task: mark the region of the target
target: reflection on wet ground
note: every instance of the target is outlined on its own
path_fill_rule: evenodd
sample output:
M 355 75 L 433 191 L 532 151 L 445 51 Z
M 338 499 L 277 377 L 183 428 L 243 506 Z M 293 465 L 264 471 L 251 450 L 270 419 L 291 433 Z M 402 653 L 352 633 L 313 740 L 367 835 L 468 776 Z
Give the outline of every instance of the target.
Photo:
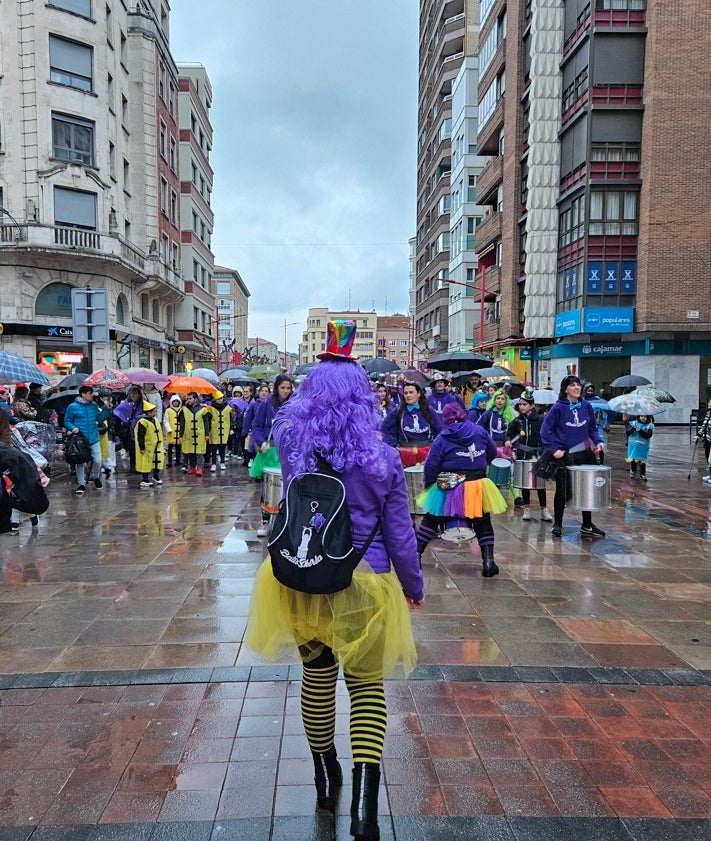
M 613 507 L 594 516 L 609 536 L 599 541 L 580 540 L 576 513 L 567 511 L 563 539 L 554 541 L 534 502 L 529 523 L 514 509 L 495 519 L 498 578 L 481 579 L 478 549 L 433 541 L 425 557 L 426 606 L 412 615 L 420 661 L 419 680 L 389 682 L 390 722 L 386 747 L 384 813 L 394 816 L 383 837 L 421 838 L 404 816 L 488 816 L 492 821 L 517 816 L 704 818 L 711 816 L 711 768 L 708 720 L 711 707 L 711 585 L 711 488 L 701 482 L 702 460 L 686 480 L 691 452 L 686 429 L 656 431 L 647 485 L 627 478 L 621 426 L 612 433 Z M 135 838 L 154 822 L 207 821 L 207 838 L 220 836 L 220 822 L 275 817 L 273 822 L 235 824 L 236 837 L 280 838 L 288 815 L 303 818 L 302 837 L 318 837 L 312 815 L 311 771 L 298 713 L 298 672 L 260 671 L 261 661 L 242 645 L 253 575 L 265 555 L 265 542 L 256 538 L 259 489 L 242 467 L 232 463 L 227 472 L 198 479 L 168 472 L 164 486 L 145 492 L 124 472 L 78 499 L 67 479 L 53 479 L 50 510 L 34 531 L 25 518 L 18 536 L 0 536 L 0 826 L 132 823 Z M 489 825 L 491 837 L 534 838 L 510 823 Z M 345 707 L 339 707 L 338 742 L 342 756 L 349 756 Z M 460 837 L 456 824 L 429 825 L 434 837 Z

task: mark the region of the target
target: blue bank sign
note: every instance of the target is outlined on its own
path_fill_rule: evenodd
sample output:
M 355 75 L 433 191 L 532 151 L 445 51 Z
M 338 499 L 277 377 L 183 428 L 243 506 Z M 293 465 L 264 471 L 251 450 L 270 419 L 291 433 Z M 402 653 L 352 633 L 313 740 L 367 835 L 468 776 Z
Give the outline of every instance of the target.
M 632 333 L 634 329 L 634 308 L 630 307 L 623 308 L 601 307 L 588 307 L 557 314 L 555 318 L 555 337 L 561 337 L 573 335 L 580 333 Z

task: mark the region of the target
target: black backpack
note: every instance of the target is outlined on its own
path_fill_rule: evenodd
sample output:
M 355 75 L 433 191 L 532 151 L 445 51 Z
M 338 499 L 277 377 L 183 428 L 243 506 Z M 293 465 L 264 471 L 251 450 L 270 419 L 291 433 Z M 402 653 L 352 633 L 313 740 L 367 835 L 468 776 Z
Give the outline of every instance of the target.
M 36 465 L 29 455 L 13 447 L 0 442 L 0 479 L 3 483 L 12 508 L 33 515 L 39 515 L 45 513 L 49 506 L 49 501 L 42 485 Z
M 367 540 L 359 550 L 353 547 L 351 521 L 343 483 L 340 477 L 323 458 L 319 458 L 316 472 L 298 474 L 290 480 L 286 494 L 275 517 L 268 548 L 275 578 L 282 584 L 297 591 L 314 594 L 334 593 L 349 587 L 354 570 L 371 544 L 379 525 L 377 520 Z
M 81 431 L 67 436 L 64 446 L 64 456 L 67 463 L 75 465 L 85 463 L 91 461 L 91 446 L 85 435 Z

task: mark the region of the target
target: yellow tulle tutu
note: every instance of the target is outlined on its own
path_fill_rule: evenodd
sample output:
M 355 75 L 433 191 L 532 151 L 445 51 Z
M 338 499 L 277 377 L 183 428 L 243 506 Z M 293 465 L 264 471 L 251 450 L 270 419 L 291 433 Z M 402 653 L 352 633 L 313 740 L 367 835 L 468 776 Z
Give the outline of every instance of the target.
M 507 511 L 507 504 L 496 485 L 488 478 L 464 481 L 452 489 L 445 489 L 439 488 L 436 482 L 423 491 L 417 498 L 416 503 L 422 510 L 435 516 L 446 517 L 477 518 L 486 513 L 499 514 Z
M 320 595 L 302 593 L 281 585 L 274 577 L 268 557 L 260 567 L 255 578 L 245 639 L 246 645 L 267 659 L 274 659 L 299 646 L 309 646 L 311 659 L 317 658 L 325 646 L 331 648 L 337 660 L 346 671 L 357 676 L 378 678 L 391 675 L 400 661 L 407 676 L 416 664 L 416 651 L 411 628 L 409 609 L 400 584 L 395 573 L 376 574 L 363 561 L 354 573 L 351 586 L 337 593 Z

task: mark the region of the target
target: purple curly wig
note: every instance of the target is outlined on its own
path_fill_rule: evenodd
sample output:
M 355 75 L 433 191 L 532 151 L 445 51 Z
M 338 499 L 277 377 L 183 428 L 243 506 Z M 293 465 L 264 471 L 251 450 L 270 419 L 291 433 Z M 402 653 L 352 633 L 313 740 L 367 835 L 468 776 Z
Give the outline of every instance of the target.
M 320 453 L 337 472 L 345 472 L 356 465 L 379 480 L 385 478 L 387 470 L 384 454 L 386 445 L 381 441 L 380 430 L 382 419 L 378 411 L 378 400 L 363 368 L 353 362 L 325 359 L 314 367 L 300 386 L 279 412 L 285 421 L 283 437 L 292 452 L 289 459 L 294 472 L 313 472 L 316 468 L 315 452 Z
M 467 420 L 467 413 L 465 409 L 457 403 L 449 403 L 444 408 L 442 412 L 442 423 L 444 427 L 448 427 L 454 423 Z

